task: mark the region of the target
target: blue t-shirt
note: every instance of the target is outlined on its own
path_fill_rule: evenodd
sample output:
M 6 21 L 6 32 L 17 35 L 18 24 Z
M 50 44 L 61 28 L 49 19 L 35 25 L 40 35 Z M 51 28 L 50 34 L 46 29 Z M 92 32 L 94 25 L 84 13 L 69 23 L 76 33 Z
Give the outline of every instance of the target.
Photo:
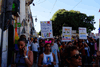
M 56 63 L 59 63 L 58 59 L 58 55 L 59 49 L 57 44 L 55 42 L 53 46 L 51 46 L 51 50 L 53 54 L 54 53 L 56 61 Z

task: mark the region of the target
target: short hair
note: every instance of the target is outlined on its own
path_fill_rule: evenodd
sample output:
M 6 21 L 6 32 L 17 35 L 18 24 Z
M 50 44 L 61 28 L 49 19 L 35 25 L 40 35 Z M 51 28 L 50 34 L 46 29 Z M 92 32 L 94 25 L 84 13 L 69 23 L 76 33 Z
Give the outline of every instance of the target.
M 69 59 L 71 55 L 71 52 L 74 50 L 78 50 L 77 47 L 78 46 L 72 45 L 67 45 L 63 53 L 63 58 L 66 59 L 66 58 Z
M 37 37 L 35 37 L 33 41 L 35 44 L 35 39 L 37 39 Z M 36 40 L 36 42 L 37 42 L 37 41 Z
M 72 41 L 70 41 L 66 44 L 69 45 L 67 44 L 72 43 Z

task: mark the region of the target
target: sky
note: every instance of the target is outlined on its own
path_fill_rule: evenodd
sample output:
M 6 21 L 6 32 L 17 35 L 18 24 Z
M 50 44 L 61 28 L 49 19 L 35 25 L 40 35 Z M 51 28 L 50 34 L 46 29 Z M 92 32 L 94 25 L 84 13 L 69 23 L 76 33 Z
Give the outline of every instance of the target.
M 95 22 L 94 26 L 96 29 L 91 32 L 96 33 L 98 33 L 99 26 L 100 12 L 99 11 L 100 7 L 100 3 L 99 5 L 100 1 L 100 0 L 35 0 L 32 2 L 36 5 L 34 7 L 32 4 L 30 5 L 33 18 L 34 22 L 34 26 L 37 33 L 38 32 L 41 30 L 40 25 L 40 21 L 49 21 L 57 10 L 61 9 L 65 9 L 69 11 L 71 10 L 80 11 L 82 13 L 84 13 L 88 16 L 93 16 L 93 14 L 95 18 L 94 19 L 96 23 Z M 35 18 L 37 18 L 37 22 L 35 22 Z

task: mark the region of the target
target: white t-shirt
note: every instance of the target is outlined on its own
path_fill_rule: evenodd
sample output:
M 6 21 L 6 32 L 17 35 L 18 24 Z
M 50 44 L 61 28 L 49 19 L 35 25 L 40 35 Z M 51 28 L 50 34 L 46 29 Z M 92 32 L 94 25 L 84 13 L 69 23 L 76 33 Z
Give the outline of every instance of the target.
M 28 40 L 27 46 L 27 50 L 28 52 L 29 48 L 31 45 Z
M 32 43 L 32 51 L 34 51 L 38 52 L 39 44 L 37 43 Z

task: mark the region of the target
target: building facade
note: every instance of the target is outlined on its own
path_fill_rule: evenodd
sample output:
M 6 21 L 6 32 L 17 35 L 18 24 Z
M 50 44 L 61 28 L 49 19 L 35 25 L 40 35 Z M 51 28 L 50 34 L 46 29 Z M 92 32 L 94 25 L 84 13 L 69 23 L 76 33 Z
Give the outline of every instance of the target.
M 30 7 L 30 4 L 34 1 L 32 0 L 20 0 L 20 20 L 21 26 L 19 32 L 20 30 L 20 35 L 23 34 L 24 34 L 28 37 L 27 38 L 31 36 L 33 36 L 34 30 L 35 30 L 34 25 L 32 14 Z

